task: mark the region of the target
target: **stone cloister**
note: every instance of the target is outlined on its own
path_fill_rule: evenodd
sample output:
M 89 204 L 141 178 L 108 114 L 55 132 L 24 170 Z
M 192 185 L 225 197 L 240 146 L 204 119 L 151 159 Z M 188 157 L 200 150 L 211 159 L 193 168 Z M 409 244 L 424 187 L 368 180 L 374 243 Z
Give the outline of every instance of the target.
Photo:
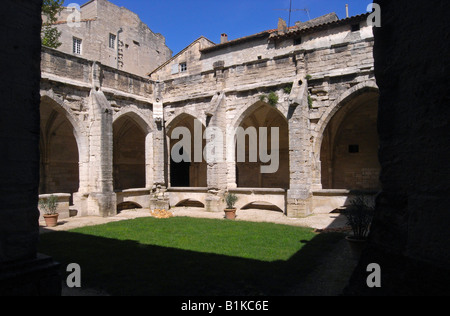
M 76 56 L 43 47 L 41 58 L 41 171 L 40 194 L 57 194 L 72 206 L 61 216 L 112 216 L 125 207 L 164 208 L 179 206 L 200 207 L 212 212 L 223 211 L 226 191 L 236 193 L 239 198 L 237 208 L 263 208 L 282 212 L 291 217 L 307 216 L 315 212 L 329 212 L 346 204 L 354 189 L 375 192 L 380 188 L 379 179 L 377 124 L 377 109 L 378 90 L 374 77 L 373 40 L 372 28 L 366 22 L 367 14 L 355 17 L 296 28 L 271 30 L 235 40 L 215 44 L 202 37 L 145 77 L 135 75 Z M 265 174 L 258 171 L 265 162 L 237 162 L 224 156 L 222 161 L 211 163 L 204 161 L 175 163 L 170 154 L 176 141 L 170 137 L 176 127 L 185 127 L 194 134 L 197 122 L 201 122 L 201 133 L 207 128 L 215 127 L 225 132 L 240 127 L 279 127 L 279 167 L 277 173 Z M 268 95 L 277 95 L 275 104 L 268 102 Z M 251 144 L 247 141 L 245 154 L 248 159 Z

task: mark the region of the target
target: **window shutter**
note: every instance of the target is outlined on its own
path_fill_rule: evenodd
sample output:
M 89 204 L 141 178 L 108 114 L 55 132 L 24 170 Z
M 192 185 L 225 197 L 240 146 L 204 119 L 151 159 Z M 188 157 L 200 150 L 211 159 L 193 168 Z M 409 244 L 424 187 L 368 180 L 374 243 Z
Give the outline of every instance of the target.
M 179 71 L 179 64 L 176 64 L 172 65 L 171 75 L 172 74 L 177 74 Z

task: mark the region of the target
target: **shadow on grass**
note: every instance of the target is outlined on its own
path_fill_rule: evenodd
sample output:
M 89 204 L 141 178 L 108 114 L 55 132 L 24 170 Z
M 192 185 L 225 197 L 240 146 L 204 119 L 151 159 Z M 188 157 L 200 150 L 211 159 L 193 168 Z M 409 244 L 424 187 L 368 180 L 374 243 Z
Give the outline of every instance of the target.
M 124 241 L 70 232 L 57 232 L 41 236 L 40 252 L 50 255 L 62 264 L 63 280 L 69 273 L 64 270 L 70 262 L 81 265 L 82 287 L 101 290 L 115 296 L 252 296 L 267 295 L 276 296 L 285 294 L 285 291 L 298 284 L 319 264 L 321 258 L 329 253 L 337 242 L 341 240 L 343 235 L 337 233 L 319 234 L 309 241 L 303 240 L 298 242 L 306 244 L 287 261 L 267 262 L 249 259 L 141 244 L 135 241 Z

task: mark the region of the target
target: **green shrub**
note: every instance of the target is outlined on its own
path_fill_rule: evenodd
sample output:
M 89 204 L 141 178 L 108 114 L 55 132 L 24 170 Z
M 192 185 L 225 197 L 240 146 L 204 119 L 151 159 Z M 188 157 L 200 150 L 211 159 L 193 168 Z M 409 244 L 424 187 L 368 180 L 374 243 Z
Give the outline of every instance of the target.
M 278 95 L 274 92 L 270 92 L 270 94 L 268 96 L 268 103 L 273 106 L 276 106 L 278 103 L 279 99 Z
M 228 193 L 225 198 L 225 200 L 227 205 L 227 209 L 234 209 L 236 203 L 238 199 L 238 198 L 235 194 L 231 193 Z
M 55 215 L 57 212 L 58 203 L 58 199 L 56 196 L 52 195 L 50 197 L 42 199 L 39 200 L 39 205 L 40 209 L 44 212 L 45 215 Z

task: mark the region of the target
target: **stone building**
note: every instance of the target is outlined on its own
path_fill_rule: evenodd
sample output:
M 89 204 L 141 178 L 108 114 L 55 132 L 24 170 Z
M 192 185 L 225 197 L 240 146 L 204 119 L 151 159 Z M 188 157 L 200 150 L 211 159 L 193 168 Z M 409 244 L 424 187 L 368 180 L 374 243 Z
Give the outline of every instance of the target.
M 119 7 L 105 0 L 91 0 L 78 8 L 74 7 L 65 8 L 60 14 L 56 25 L 61 34 L 60 41 L 62 45 L 57 49 L 63 52 L 80 56 L 88 59 L 97 61 L 105 65 L 139 75 L 145 75 L 148 71 L 156 68 L 172 56 L 172 51 L 166 46 L 164 36 L 152 32 L 140 19 L 138 15 L 123 7 Z
M 119 69 L 107 60 L 44 48 L 42 52 L 41 119 L 41 193 L 70 193 L 78 215 L 112 216 L 125 205 L 144 207 L 198 206 L 208 211 L 223 211 L 225 192 L 235 192 L 239 197 L 238 208 L 267 208 L 283 212 L 290 217 L 304 216 L 316 212 L 330 212 L 346 203 L 354 190 L 379 191 L 378 177 L 380 169 L 377 158 L 378 143 L 376 130 L 378 89 L 374 79 L 373 40 L 372 27 L 367 25 L 367 14 L 339 20 L 334 13 L 288 29 L 283 22 L 275 29 L 233 40 L 223 33 L 220 45 L 201 37 L 172 58 L 161 61 L 158 67 L 148 66 L 144 76 Z M 177 127 L 184 127 L 193 134 L 213 128 L 223 131 L 262 127 L 279 128 L 279 167 L 275 173 L 265 174 L 258 171 L 268 163 L 263 159 L 239 161 L 225 150 L 218 161 L 207 161 L 202 157 L 194 162 L 175 163 L 170 154 L 176 142 L 171 137 Z M 105 5 L 106 0 L 88 2 L 84 7 Z M 234 139 L 223 142 L 224 148 L 234 148 Z M 192 146 L 192 157 L 196 147 L 205 148 L 206 140 Z M 252 143 L 246 142 L 245 157 L 249 157 Z M 263 143 L 258 131 L 255 143 Z M 266 96 L 272 96 L 277 102 L 271 104 Z M 99 18 L 86 24 L 104 22 Z M 103 39 L 112 28 L 104 31 Z M 129 30 L 125 23 L 122 30 Z

